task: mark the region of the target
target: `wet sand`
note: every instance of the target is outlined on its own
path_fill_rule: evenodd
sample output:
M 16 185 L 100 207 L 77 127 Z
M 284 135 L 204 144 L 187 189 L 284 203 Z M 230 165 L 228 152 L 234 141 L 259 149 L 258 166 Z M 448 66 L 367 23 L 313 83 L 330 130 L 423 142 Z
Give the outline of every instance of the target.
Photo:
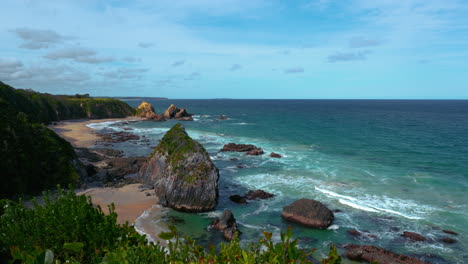
M 112 121 L 140 121 L 145 119 L 137 117 L 129 117 L 125 118 L 98 119 L 85 119 L 71 120 L 56 122 L 56 125 L 49 125 L 48 127 L 63 138 L 69 142 L 75 147 L 80 148 L 87 148 L 93 146 L 99 138 L 96 134 L 93 133 L 93 129 L 87 126 L 88 124 L 95 123 L 107 122 Z

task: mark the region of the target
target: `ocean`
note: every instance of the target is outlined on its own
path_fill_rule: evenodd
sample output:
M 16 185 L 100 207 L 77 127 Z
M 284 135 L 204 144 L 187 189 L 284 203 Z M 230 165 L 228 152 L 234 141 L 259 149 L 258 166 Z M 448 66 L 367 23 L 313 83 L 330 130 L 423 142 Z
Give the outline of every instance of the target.
M 231 209 L 242 232 L 241 240 L 245 242 L 257 240 L 264 230 L 273 232 L 275 238 L 279 240 L 279 232 L 291 225 L 295 236 L 303 248 L 317 248 L 315 256 L 320 257 L 327 253 L 331 241 L 339 247 L 347 243 L 376 245 L 400 253 L 418 257 L 432 263 L 468 263 L 468 143 L 468 101 L 464 100 L 230 100 L 149 100 L 158 113 L 162 113 L 171 103 L 194 114 L 194 122 L 183 122 L 190 136 L 202 143 L 220 171 L 219 192 L 220 196 L 218 205 L 214 213 L 190 214 L 171 211 L 168 215 L 182 233 L 197 238 L 202 244 L 221 242 L 221 235 L 206 230 L 211 219 L 227 208 Z M 281 208 L 300 198 L 318 199 L 332 210 L 339 210 L 335 215 L 335 223 L 327 230 L 314 230 L 285 222 L 281 217 Z M 164 133 L 178 121 L 161 122 L 141 122 L 126 124 L 105 123 L 92 125 L 97 129 L 107 127 L 117 130 L 130 126 L 137 135 L 145 135 L 149 142 L 121 143 L 114 145 L 129 155 L 148 155 Z M 229 196 L 259 189 L 275 194 L 274 199 L 252 202 L 246 205 L 235 204 L 229 200 Z M 263 148 L 266 154 L 262 156 L 248 156 L 243 153 L 219 152 L 223 145 L 229 142 L 251 144 Z M 424 242 L 411 242 L 399 236 L 405 231 L 417 232 L 429 239 Z M 439 241 L 444 237 L 454 237 L 458 243 L 446 244 Z M 365 234 L 355 238 L 346 232 L 354 228 Z M 454 236 L 443 233 L 443 229 L 455 230 L 460 235 Z M 272 151 L 283 155 L 279 160 L 268 156 Z M 127 100 L 135 108 L 141 101 Z M 220 115 L 227 115 L 228 120 L 216 120 Z

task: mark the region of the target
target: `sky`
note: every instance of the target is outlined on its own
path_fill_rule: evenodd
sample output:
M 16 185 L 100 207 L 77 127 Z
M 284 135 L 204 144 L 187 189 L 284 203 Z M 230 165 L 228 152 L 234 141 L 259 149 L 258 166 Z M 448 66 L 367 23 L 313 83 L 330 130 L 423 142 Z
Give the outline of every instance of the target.
M 207 0 L 2 0 L 0 31 L 0 80 L 15 87 L 57 94 L 89 93 L 93 96 L 145 96 L 189 99 L 208 98 L 321 99 L 468 99 L 468 0 Z

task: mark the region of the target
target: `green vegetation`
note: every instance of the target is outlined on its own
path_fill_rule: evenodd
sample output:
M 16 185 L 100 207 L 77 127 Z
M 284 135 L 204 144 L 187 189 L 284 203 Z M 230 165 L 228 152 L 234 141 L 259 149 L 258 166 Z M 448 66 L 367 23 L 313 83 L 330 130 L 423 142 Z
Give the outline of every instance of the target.
M 242 246 L 237 239 L 227 243 L 223 243 L 216 247 L 204 248 L 189 238 L 181 238 L 177 231 L 174 227 L 170 227 L 171 231 L 160 235 L 160 236 L 171 240 L 166 249 L 159 244 L 147 243 L 145 237 L 138 234 L 129 224 L 121 225 L 116 223 L 117 215 L 113 209 L 113 205 L 109 206 L 110 214 L 105 215 L 100 207 L 94 208 L 89 197 L 75 195 L 73 191 L 65 191 L 60 189 L 55 196 L 45 192 L 43 204 L 33 200 L 33 208 L 29 208 L 21 202 L 15 202 L 4 200 L 0 202 L 0 262 L 9 260 L 18 263 L 142 263 L 230 263 L 234 264 L 261 263 L 311 263 L 311 252 L 298 248 L 296 239 L 292 239 L 291 229 L 281 235 L 281 241 L 277 243 L 273 242 L 271 233 L 264 232 L 264 237 L 257 242 Z M 323 264 L 339 264 L 342 260 L 337 254 L 335 246 L 331 246 L 328 259 L 321 260 Z
M 118 100 L 107 98 L 89 98 L 89 95 L 77 95 L 73 96 L 57 95 L 53 95 L 35 92 L 30 90 L 15 89 L 1 82 L 0 83 L 0 97 L 14 108 L 18 112 L 22 112 L 26 114 L 30 120 L 34 122 L 48 124 L 55 121 L 70 119 L 89 118 L 114 118 L 125 117 L 133 114 L 134 110 L 126 103 Z
M 187 168 L 187 165 L 182 162 L 186 155 L 192 153 L 199 153 L 205 155 L 207 160 L 209 160 L 209 156 L 207 152 L 201 144 L 190 137 L 186 132 L 182 124 L 179 123 L 175 125 L 164 135 L 159 144 L 151 154 L 149 158 L 150 159 L 157 153 L 161 155 L 166 155 L 168 159 L 168 163 L 171 167 L 175 175 L 179 177 L 184 177 L 184 180 L 188 183 L 193 183 L 207 175 L 211 169 L 209 165 L 203 162 L 194 167 Z
M 79 164 L 72 146 L 49 129 L 43 125 L 60 120 L 80 118 L 96 118 L 123 117 L 133 114 L 133 109 L 122 101 L 111 99 L 88 98 L 90 95 L 61 96 L 39 93 L 33 91 L 16 89 L 0 82 L 0 198 L 28 194 L 36 194 L 44 190 L 60 184 L 76 183 L 79 179 L 78 169 Z
M 10 105 L 0 98 L 0 198 L 12 197 L 16 195 L 25 194 L 34 194 L 55 186 L 59 184 L 75 183 L 80 179 L 76 169 L 77 161 L 75 153 L 71 145 L 42 124 L 29 122 L 27 115 L 22 112 L 18 112 Z

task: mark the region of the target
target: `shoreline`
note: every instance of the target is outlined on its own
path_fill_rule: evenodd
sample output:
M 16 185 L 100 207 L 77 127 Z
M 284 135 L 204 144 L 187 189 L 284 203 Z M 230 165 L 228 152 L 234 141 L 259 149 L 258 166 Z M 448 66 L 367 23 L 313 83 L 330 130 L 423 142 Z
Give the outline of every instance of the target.
M 89 148 L 95 145 L 96 141 L 100 139 L 93 131 L 95 130 L 87 126 L 88 125 L 94 123 L 99 123 L 117 121 L 142 121 L 146 119 L 138 117 L 132 116 L 124 118 L 95 119 L 81 119 L 67 120 L 55 122 L 47 127 L 52 130 L 61 137 L 66 140 L 70 143 L 76 148 Z
M 159 233 L 168 231 L 167 225 L 164 221 L 164 218 L 167 214 L 168 209 L 162 207 L 157 205 L 158 199 L 154 194 L 154 190 L 146 188 L 140 183 L 134 183 L 125 185 L 121 187 L 93 187 L 84 189 L 76 190 L 77 195 L 84 195 L 91 196 L 94 206 L 100 206 L 104 213 L 109 214 L 108 205 L 114 202 L 115 210 L 118 216 L 117 221 L 120 224 L 127 222 L 134 227 L 137 232 L 147 236 L 148 241 L 154 242 L 158 241 L 164 245 L 168 242 L 157 237 Z M 56 122 L 48 127 L 60 136 L 72 144 L 73 148 L 92 148 L 100 138 L 93 132 L 96 130 L 88 126 L 90 124 L 117 121 L 128 122 L 141 121 L 146 120 L 143 118 L 131 116 L 124 118 L 94 119 L 87 119 L 67 120 Z

